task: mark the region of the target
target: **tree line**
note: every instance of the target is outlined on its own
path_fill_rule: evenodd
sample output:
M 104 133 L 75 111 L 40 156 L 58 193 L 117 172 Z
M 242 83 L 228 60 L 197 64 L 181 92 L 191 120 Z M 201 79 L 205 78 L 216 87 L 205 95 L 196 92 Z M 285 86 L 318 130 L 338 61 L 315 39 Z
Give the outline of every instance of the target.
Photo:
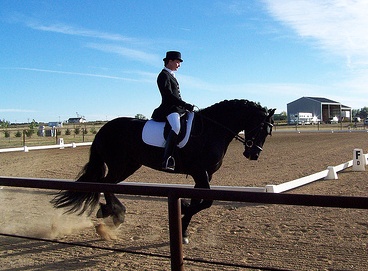
M 368 107 L 364 107 L 360 109 L 352 109 L 352 116 L 355 117 L 360 117 L 362 119 L 366 119 L 368 116 Z
M 359 117 L 362 119 L 364 119 L 368 117 L 368 107 L 364 107 L 360 109 L 352 109 L 352 117 Z M 274 117 L 274 119 L 278 121 L 282 121 L 287 120 L 287 112 L 284 111 L 279 114 L 275 114 Z M 4 119 L 0 120 L 0 126 L 3 130 L 4 129 L 8 128 L 11 124 L 10 122 Z M 142 119 L 147 119 L 144 115 L 140 114 L 136 114 L 135 117 L 135 118 Z M 29 124 L 33 129 L 38 123 L 34 120 L 32 120 L 33 121 Z

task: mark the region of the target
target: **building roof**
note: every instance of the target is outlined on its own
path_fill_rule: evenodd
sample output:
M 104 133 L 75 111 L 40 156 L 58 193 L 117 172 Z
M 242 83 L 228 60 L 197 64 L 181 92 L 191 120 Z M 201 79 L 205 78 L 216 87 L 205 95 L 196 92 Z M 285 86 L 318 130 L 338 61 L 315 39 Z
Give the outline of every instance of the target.
M 86 118 L 80 117 L 71 117 L 73 118 L 69 118 L 69 120 L 83 120 Z
M 344 109 L 351 109 L 351 107 L 344 105 L 343 105 L 340 103 L 326 98 L 320 97 L 303 97 L 299 99 L 301 99 L 306 98 L 304 99 L 309 99 L 320 103 L 323 104 L 331 104 L 342 105 L 340 106 Z
M 320 97 L 303 97 L 305 98 L 317 101 L 321 103 L 336 104 L 340 104 L 340 103 L 326 98 Z

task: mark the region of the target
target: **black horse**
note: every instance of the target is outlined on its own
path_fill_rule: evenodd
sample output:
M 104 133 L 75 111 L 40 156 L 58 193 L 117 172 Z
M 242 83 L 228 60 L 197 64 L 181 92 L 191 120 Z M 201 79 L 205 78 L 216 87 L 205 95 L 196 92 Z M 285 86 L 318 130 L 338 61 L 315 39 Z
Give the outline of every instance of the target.
M 186 174 L 192 176 L 195 182 L 195 188 L 210 188 L 210 182 L 214 173 L 221 167 L 224 156 L 230 143 L 235 137 L 243 142 L 245 149 L 243 155 L 251 160 L 257 160 L 261 151 L 266 138 L 272 131 L 274 109 L 267 110 L 256 103 L 246 100 L 226 100 L 195 112 L 190 139 L 184 147 L 175 151 L 176 166 L 174 173 Z M 147 145 L 142 140 L 142 130 L 147 120 L 131 118 L 117 118 L 104 125 L 96 135 L 91 147 L 89 160 L 76 181 L 84 182 L 119 183 L 131 175 L 143 165 L 161 171 L 163 152 L 163 148 Z M 90 215 L 99 202 L 100 193 L 93 193 L 73 191 L 61 191 L 51 202 L 55 208 L 67 208 L 67 213 L 75 212 L 79 214 L 86 212 Z M 106 204 L 100 202 L 100 207 L 96 216 L 104 218 L 111 215 L 116 227 L 124 221 L 125 207 L 114 194 L 104 193 Z M 209 208 L 212 204 L 213 200 L 203 200 L 193 199 L 188 203 L 182 200 L 182 223 L 183 237 L 186 243 L 188 236 L 187 230 L 192 216 L 204 209 Z M 243 130 L 245 139 L 237 135 Z

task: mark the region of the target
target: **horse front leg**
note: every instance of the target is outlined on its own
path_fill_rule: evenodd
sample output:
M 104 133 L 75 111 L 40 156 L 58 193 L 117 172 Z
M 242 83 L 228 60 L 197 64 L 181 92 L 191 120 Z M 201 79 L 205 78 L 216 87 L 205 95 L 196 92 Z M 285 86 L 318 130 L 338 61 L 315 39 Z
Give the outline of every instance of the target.
M 182 200 L 182 229 L 183 243 L 188 245 L 189 241 L 188 227 L 193 216 L 202 210 L 212 207 L 213 200 L 191 199 L 190 205 Z M 206 171 L 192 175 L 195 181 L 195 188 L 205 188 L 210 189 L 209 183 L 212 177 Z
M 125 219 L 126 208 L 113 193 L 104 193 L 105 201 L 106 199 L 106 204 L 102 203 L 100 203 L 100 208 L 97 213 L 97 217 L 100 218 L 105 218 L 111 216 L 115 227 L 119 227 L 119 225 L 123 223 Z
M 182 231 L 183 243 L 188 245 L 189 241 L 189 237 L 188 228 L 191 220 L 194 215 L 203 210 L 211 207 L 213 203 L 213 200 L 191 200 L 190 206 L 186 209 L 185 213 L 182 218 Z

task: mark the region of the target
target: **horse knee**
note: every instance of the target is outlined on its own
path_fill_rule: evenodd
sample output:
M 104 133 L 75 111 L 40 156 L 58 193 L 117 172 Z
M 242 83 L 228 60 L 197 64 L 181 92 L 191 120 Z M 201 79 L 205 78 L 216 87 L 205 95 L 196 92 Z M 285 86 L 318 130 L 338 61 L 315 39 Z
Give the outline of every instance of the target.
M 204 209 L 206 209 L 211 207 L 213 203 L 213 200 L 204 200 L 202 203 L 203 210 Z
M 190 206 L 190 203 L 184 199 L 181 199 L 181 211 L 182 215 L 183 215 L 187 214 L 189 206 Z

